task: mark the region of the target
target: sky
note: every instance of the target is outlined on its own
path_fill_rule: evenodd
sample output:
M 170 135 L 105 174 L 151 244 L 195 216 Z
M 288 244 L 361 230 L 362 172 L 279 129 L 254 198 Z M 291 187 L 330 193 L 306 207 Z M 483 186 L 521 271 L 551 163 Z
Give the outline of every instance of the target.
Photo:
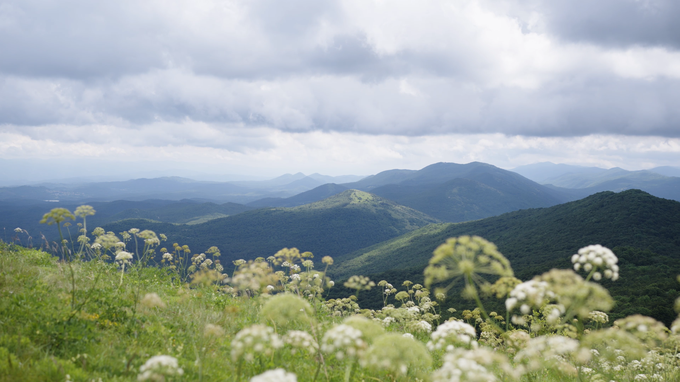
M 103 2 L 87 0 L 2 0 L 0 4 L 0 173 L 6 182 L 75 177 L 195 175 L 222 179 L 275 176 L 295 172 L 367 175 L 394 168 L 418 169 L 435 162 L 485 162 L 507 169 L 542 161 L 634 170 L 663 166 L 680 166 L 680 14 L 680 3 L 676 0 L 238 0 L 122 0 Z

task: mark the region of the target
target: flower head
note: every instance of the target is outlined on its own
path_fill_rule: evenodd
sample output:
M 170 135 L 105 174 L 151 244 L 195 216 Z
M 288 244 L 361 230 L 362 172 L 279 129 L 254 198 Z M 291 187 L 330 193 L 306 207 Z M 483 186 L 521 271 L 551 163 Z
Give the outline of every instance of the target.
M 145 362 L 145 364 L 140 367 L 140 373 L 137 377 L 138 381 L 164 381 L 166 377 L 181 376 L 183 373 L 183 369 L 179 368 L 177 359 L 171 356 L 165 355 L 158 355 L 151 358 Z
M 425 270 L 425 283 L 428 288 L 433 283 L 452 280 L 447 288 L 451 288 L 455 281 L 460 277 L 464 278 L 466 284 L 472 288 L 472 284 L 487 285 L 488 281 L 479 275 L 484 274 L 511 277 L 513 273 L 509 262 L 497 249 L 495 245 L 478 236 L 463 236 L 456 238 L 450 238 L 436 249 Z
M 283 337 L 283 342 L 291 347 L 291 353 L 295 354 L 298 350 L 300 351 L 304 351 L 310 354 L 314 354 L 318 350 L 319 346 L 314 339 L 310 334 L 305 331 L 293 330 L 286 333 Z
M 601 279 L 603 274 L 598 271 L 603 271 L 605 278 L 615 281 L 619 278 L 619 268 L 617 264 L 618 259 L 614 253 L 609 249 L 598 244 L 599 245 L 591 245 L 579 249 L 578 253 L 573 255 L 571 260 L 574 265 L 574 270 L 578 271 L 582 269 L 587 272 L 592 272 L 592 276 L 597 282 Z
M 278 327 L 284 327 L 296 322 L 301 323 L 308 323 L 313 320 L 313 310 L 310 304 L 302 298 L 296 295 L 288 293 L 284 293 L 275 295 L 266 301 L 262 308 L 261 315 L 265 320 L 273 322 Z
M 297 382 L 297 376 L 293 373 L 289 373 L 283 369 L 279 368 L 277 369 L 269 370 L 259 375 L 255 376 L 251 378 L 250 382 Z
M 273 328 L 263 325 L 258 324 L 245 328 L 237 333 L 232 342 L 231 356 L 234 362 L 242 358 L 251 363 L 257 354 L 262 354 L 268 356 L 272 354 L 277 349 L 283 347 L 283 342 L 275 332 Z
M 356 315 L 348 317 L 343 321 L 343 324 L 350 326 L 361 331 L 362 337 L 369 343 L 373 341 L 373 339 L 383 334 L 384 330 L 382 326 L 374 321 L 362 316 Z
M 131 253 L 124 251 L 120 251 L 116 254 L 115 261 L 122 265 L 125 264 L 129 264 L 131 259 L 134 257 Z
M 358 291 L 365 290 L 370 290 L 376 284 L 367 277 L 363 276 L 358 276 L 354 275 L 349 278 L 343 285 L 348 288 L 355 289 Z
M 480 357 L 471 351 L 465 351 L 461 349 L 456 349 L 444 355 L 442 367 L 434 371 L 432 375 L 432 382 L 466 381 L 495 382 L 498 380 L 495 375 L 480 363 Z
M 377 370 L 386 371 L 398 375 L 403 375 L 412 374 L 412 372 L 423 372 L 427 370 L 431 367 L 432 360 L 427 350 L 420 341 L 402 335 L 398 333 L 386 333 L 376 338 L 373 345 L 367 350 L 360 361 L 361 365 L 368 368 Z
M 45 223 L 49 225 L 58 224 L 68 219 L 75 220 L 74 216 L 68 209 L 62 208 L 53 208 L 50 212 L 45 214 L 39 223 Z
M 338 360 L 341 360 L 347 357 L 356 357 L 362 354 L 367 346 L 366 342 L 362 339 L 362 332 L 348 325 L 340 324 L 327 331 L 322 338 L 321 350 L 326 353 L 335 355 Z
M 164 308 L 165 304 L 157 293 L 148 293 L 144 295 L 144 297 L 140 300 L 140 304 L 148 308 Z
M 464 322 L 452 320 L 454 321 L 447 321 L 437 327 L 437 328 L 431 335 L 432 340 L 427 343 L 427 347 L 431 351 L 448 349 L 446 348 L 450 345 L 457 347 L 469 348 L 477 346 L 476 339 L 476 331 L 472 326 Z

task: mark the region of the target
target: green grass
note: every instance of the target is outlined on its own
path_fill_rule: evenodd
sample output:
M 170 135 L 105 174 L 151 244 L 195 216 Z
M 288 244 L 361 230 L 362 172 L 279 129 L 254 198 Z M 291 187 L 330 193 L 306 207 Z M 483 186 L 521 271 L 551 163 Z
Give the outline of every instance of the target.
M 283 291 L 304 296 L 313 291 L 314 280 L 324 280 L 323 272 L 300 272 L 301 282 L 274 276 L 271 272 L 280 269 L 289 276 L 287 269 L 262 263 L 243 264 L 239 272 L 247 276 L 246 269 L 263 270 L 244 278 L 237 277 L 216 283 L 198 276 L 185 283 L 176 271 L 167 266 L 140 266 L 136 261 L 123 272 L 114 264 L 98 260 L 65 262 L 50 254 L 0 242 L 0 381 L 137 381 L 141 366 L 153 356 L 164 355 L 176 358 L 184 374 L 164 380 L 209 381 L 244 381 L 272 369 L 281 368 L 296 374 L 299 381 L 382 381 L 440 380 L 435 378 L 437 371 L 447 367 L 464 372 L 464 366 L 446 366 L 447 357 L 470 357 L 477 360 L 482 368 L 500 381 L 512 381 L 515 372 L 521 381 L 567 381 L 602 380 L 633 381 L 640 373 L 651 379 L 655 373 L 668 381 L 680 378 L 680 364 L 676 355 L 680 336 L 669 334 L 662 324 L 648 320 L 648 328 L 639 338 L 629 334 L 628 342 L 616 345 L 628 358 L 603 366 L 605 348 L 601 360 L 587 360 L 578 349 L 564 354 L 564 363 L 556 364 L 544 355 L 556 349 L 549 348 L 535 354 L 535 364 L 511 361 L 518 351 L 508 337 L 515 329 L 502 336 L 491 325 L 507 328 L 500 315 L 485 320 L 479 311 L 461 311 L 454 315 L 476 328 L 478 346 L 489 353 L 481 354 L 458 342 L 456 353 L 425 349 L 431 333 L 416 330 L 422 321 L 429 321 L 434 329 L 442 322 L 439 308 L 427 296 L 429 292 L 416 286 L 394 285 L 407 298 L 405 306 L 395 300 L 393 292 L 386 302 L 397 306 L 392 309 L 359 309 L 346 295 L 336 300 L 309 299 L 309 309 L 294 306 L 308 303 L 296 296 L 293 303 L 275 304 L 286 296 Z M 266 324 L 281 336 L 293 330 L 307 331 L 320 343 L 341 321 L 360 330 L 364 352 L 359 362 L 339 357 L 336 351 L 292 352 L 289 344 L 268 355 L 256 354 L 252 360 L 232 357 L 238 333 L 255 324 Z M 529 320 L 539 325 L 529 335 L 533 341 L 552 335 L 572 333 L 585 346 L 588 332 L 601 333 L 594 323 L 579 319 L 576 332 L 568 326 L 553 326 L 546 321 L 545 314 L 535 310 Z M 405 375 L 371 366 L 371 354 L 376 361 L 386 360 L 388 369 L 402 361 L 410 366 Z M 383 295 L 383 285 L 355 293 L 363 295 Z M 263 293 L 268 283 L 276 284 L 274 297 Z M 363 321 L 345 321 L 355 313 L 371 318 Z M 399 340 L 404 332 L 413 333 L 414 339 Z M 150 303 L 150 294 L 156 294 L 162 303 Z M 302 261 L 289 251 L 290 263 Z M 386 326 L 381 325 L 389 316 L 396 321 Z M 641 255 L 633 251 L 625 258 L 636 259 Z M 409 313 L 408 307 L 419 307 L 419 311 Z M 639 267 L 648 266 L 641 257 Z M 617 362 L 622 370 L 612 371 Z M 642 360 L 638 367 L 633 360 Z

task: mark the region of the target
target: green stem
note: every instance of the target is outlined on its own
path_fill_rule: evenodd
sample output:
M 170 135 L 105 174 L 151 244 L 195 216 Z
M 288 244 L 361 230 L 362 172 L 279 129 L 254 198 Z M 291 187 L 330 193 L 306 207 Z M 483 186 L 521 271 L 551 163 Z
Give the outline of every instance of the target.
M 495 320 L 492 320 L 488 314 L 487 314 L 479 297 L 479 295 L 471 280 L 469 275 L 467 275 L 466 278 L 467 283 L 474 289 L 474 298 L 479 309 L 483 316 L 487 322 L 491 323 L 492 326 L 498 330 L 501 334 L 505 332 L 503 329 L 498 326 L 495 322 Z
M 122 286 L 124 274 L 125 267 L 125 263 L 123 261 L 121 271 L 121 276 L 119 284 L 119 289 L 121 285 Z
M 351 360 L 346 366 L 344 382 L 350 382 L 353 372 L 355 363 L 354 360 Z

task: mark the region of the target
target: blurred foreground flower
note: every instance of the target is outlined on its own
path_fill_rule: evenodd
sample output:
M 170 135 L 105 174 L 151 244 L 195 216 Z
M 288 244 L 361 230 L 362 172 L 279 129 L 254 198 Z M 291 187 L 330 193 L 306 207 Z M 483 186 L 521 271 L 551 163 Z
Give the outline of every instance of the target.
M 573 255 L 571 259 L 575 271 L 583 270 L 589 273 L 588 279 L 592 278 L 596 281 L 601 280 L 602 276 L 615 282 L 619 277 L 619 268 L 617 264 L 618 259 L 611 250 L 598 244 L 584 247 L 579 249 L 578 253 Z
M 145 364 L 140 367 L 140 373 L 137 377 L 138 381 L 165 381 L 166 377 L 183 376 L 183 369 L 179 368 L 177 359 L 171 356 L 165 355 L 159 355 L 150 358 Z
M 253 382 L 297 382 L 297 378 L 295 374 L 287 372 L 283 369 L 277 369 L 269 370 L 259 375 L 253 377 L 250 381 Z
M 466 287 L 466 292 L 469 297 L 476 297 L 475 284 L 487 288 L 489 282 L 479 274 L 494 275 L 505 277 L 513 277 L 513 272 L 509 262 L 497 249 L 495 245 L 478 236 L 462 236 L 457 238 L 450 238 L 436 249 L 425 270 L 425 283 L 428 288 L 432 284 L 451 280 L 445 290 L 452 288 L 456 281 L 463 277 Z

